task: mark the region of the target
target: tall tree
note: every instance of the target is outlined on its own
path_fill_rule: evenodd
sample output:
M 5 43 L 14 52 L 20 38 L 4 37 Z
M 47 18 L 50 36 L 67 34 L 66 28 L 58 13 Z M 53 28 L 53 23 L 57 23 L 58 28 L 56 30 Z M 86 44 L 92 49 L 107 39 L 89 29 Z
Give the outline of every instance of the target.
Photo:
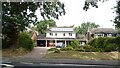
M 45 34 L 47 29 L 47 25 L 49 25 L 49 27 L 53 27 L 56 26 L 56 22 L 54 20 L 50 19 L 51 20 L 41 20 L 41 21 L 37 23 L 37 29 L 40 34 Z
M 37 20 L 37 15 L 36 17 L 35 13 L 38 8 L 40 10 L 40 14 L 44 19 L 48 19 L 46 18 L 50 19 L 52 17 L 56 19 L 60 18 L 58 17 L 64 15 L 65 15 L 65 13 L 64 4 L 60 2 L 2 2 L 2 31 L 3 39 L 5 39 L 6 38 L 8 43 L 10 46 L 11 47 L 18 47 L 18 42 L 17 44 L 18 40 L 20 31 L 23 31 L 25 28 L 26 27 L 30 24 L 33 23 L 34 25 Z M 35 20 L 32 19 L 35 18 Z
M 116 16 L 114 20 L 115 26 L 117 29 L 120 29 L 120 1 L 117 1 L 117 4 L 115 8 Z
M 84 34 L 84 36 L 87 32 L 88 28 L 98 28 L 100 26 L 98 25 L 93 22 L 94 23 L 88 22 L 84 23 L 82 23 L 81 26 L 76 27 L 75 29 L 78 35 L 79 34 Z

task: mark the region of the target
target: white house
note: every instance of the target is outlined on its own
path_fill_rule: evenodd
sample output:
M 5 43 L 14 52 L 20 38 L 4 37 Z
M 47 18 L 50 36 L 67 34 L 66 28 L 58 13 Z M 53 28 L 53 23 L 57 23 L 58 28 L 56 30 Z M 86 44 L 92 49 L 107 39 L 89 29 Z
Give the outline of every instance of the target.
M 78 39 L 80 42 L 80 44 L 85 44 L 82 42 L 86 42 L 86 39 L 81 38 L 76 36 L 76 33 L 73 27 L 51 27 L 47 26 L 47 30 L 45 35 L 38 35 L 37 38 L 37 46 L 51 47 L 53 46 L 54 48 L 57 44 L 61 43 L 65 45 L 65 46 L 70 45 L 71 40 L 76 39 Z

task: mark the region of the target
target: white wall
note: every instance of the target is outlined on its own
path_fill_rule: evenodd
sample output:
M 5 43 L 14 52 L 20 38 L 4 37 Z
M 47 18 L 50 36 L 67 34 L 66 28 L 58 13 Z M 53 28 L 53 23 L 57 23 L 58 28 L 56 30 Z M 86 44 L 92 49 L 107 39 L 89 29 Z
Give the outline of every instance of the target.
M 55 38 L 76 38 L 76 36 L 75 32 L 71 32 L 72 33 L 72 36 L 69 36 L 69 34 L 70 32 L 67 33 L 68 32 L 65 32 L 65 36 L 63 36 L 64 32 L 52 32 L 48 33 L 46 33 L 46 37 Z M 53 36 L 51 36 L 50 33 L 52 33 L 53 33 Z M 57 36 L 54 34 L 57 33 Z

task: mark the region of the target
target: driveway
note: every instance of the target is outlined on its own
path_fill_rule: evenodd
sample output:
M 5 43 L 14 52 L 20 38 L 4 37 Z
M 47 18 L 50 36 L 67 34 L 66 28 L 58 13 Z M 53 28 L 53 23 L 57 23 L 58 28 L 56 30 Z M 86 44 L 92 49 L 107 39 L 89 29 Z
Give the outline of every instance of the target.
M 10 58 L 10 61 L 18 62 L 18 61 L 22 62 L 27 61 L 37 61 L 42 59 L 45 55 L 47 51 L 47 48 L 45 47 L 36 47 L 32 50 L 33 51 L 23 56 L 21 56 L 14 58 Z
M 45 47 L 36 47 L 32 50 L 33 51 L 23 56 L 20 57 L 27 58 L 41 58 L 46 54 L 47 48 Z

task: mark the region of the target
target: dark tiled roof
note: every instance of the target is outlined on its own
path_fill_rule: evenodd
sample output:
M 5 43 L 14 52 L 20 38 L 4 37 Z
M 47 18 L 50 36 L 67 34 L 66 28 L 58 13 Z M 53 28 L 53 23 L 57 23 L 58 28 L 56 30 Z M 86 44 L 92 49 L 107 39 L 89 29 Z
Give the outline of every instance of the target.
M 37 36 L 37 39 L 46 39 L 46 38 L 45 34 L 41 34 Z
M 117 33 L 115 29 L 111 28 L 93 28 L 89 30 L 91 31 L 89 32 L 94 33 Z

